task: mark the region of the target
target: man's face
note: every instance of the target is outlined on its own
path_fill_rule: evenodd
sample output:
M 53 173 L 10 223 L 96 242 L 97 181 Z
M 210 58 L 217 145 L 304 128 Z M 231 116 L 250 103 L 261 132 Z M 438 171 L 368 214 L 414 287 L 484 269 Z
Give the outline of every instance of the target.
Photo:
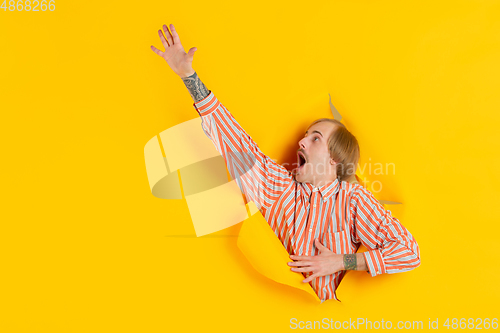
M 332 159 L 331 159 L 328 147 L 328 139 L 335 129 L 338 126 L 328 121 L 321 121 L 311 126 L 307 131 L 303 139 L 299 140 L 299 149 L 297 150 L 298 166 L 293 172 L 295 176 L 296 181 L 304 183 L 310 183 L 316 186 L 320 181 L 324 181 L 333 178 L 331 171 L 335 169 L 335 165 L 331 163 Z

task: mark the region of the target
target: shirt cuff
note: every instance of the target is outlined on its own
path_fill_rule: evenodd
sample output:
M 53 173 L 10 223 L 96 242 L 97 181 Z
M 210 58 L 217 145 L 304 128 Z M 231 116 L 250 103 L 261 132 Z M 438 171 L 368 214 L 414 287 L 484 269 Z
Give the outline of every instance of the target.
M 372 277 L 386 273 L 386 268 L 381 253 L 379 249 L 375 249 L 373 250 L 367 251 L 363 253 L 365 258 L 365 261 L 368 267 L 370 273 Z
M 193 105 L 201 117 L 209 114 L 216 110 L 219 107 L 220 103 L 213 93 L 210 91 L 208 96 L 207 96 L 203 99 L 195 103 L 193 103 Z

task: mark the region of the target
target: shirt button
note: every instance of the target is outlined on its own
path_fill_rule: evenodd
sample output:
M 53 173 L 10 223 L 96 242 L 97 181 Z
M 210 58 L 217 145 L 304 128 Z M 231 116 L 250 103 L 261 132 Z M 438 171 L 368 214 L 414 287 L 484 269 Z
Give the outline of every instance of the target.
M 309 232 L 312 232 L 313 229 L 309 229 Z
M 380 274 L 380 272 L 378 271 L 375 273 Z
M 316 208 L 316 204 L 313 204 L 313 207 Z

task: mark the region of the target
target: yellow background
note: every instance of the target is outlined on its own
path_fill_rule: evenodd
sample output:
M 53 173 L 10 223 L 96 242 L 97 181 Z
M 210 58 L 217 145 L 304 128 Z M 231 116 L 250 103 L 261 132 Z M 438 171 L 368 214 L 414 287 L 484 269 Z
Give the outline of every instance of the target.
M 307 320 L 363 318 L 373 321 L 424 321 L 451 318 L 498 318 L 499 295 L 499 150 L 500 4 L 496 1 L 324 1 L 320 2 L 284 1 L 219 2 L 215 1 L 57 1 L 55 12 L 14 12 L 0 10 L 2 178 L 0 332 L 98 332 L 289 331 L 290 319 Z M 164 24 L 174 23 L 186 50 L 196 45 L 193 66 L 201 78 L 266 153 L 280 163 L 293 162 L 297 142 L 312 119 L 330 116 L 328 94 L 361 144 L 361 163 L 395 163 L 395 174 L 366 176 L 384 183 L 376 198 L 404 202 L 391 210 L 413 234 L 421 249 L 421 266 L 409 272 L 372 278 L 365 272 L 349 271 L 336 293 L 343 302 L 328 301 L 321 304 L 302 291 L 274 283 L 254 271 L 235 246 L 239 226 L 196 239 L 185 200 L 159 200 L 150 193 L 144 162 L 143 147 L 154 134 L 198 116 L 186 87 L 162 59 L 152 52 L 149 45 L 161 46 L 157 31 Z

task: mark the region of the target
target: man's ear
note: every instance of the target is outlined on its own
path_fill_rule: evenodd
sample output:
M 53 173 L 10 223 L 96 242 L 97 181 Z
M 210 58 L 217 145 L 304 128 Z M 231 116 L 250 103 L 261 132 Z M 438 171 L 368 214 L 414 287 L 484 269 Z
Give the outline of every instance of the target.
M 337 164 L 331 157 L 330 159 L 330 164 L 332 165 L 336 165 Z

